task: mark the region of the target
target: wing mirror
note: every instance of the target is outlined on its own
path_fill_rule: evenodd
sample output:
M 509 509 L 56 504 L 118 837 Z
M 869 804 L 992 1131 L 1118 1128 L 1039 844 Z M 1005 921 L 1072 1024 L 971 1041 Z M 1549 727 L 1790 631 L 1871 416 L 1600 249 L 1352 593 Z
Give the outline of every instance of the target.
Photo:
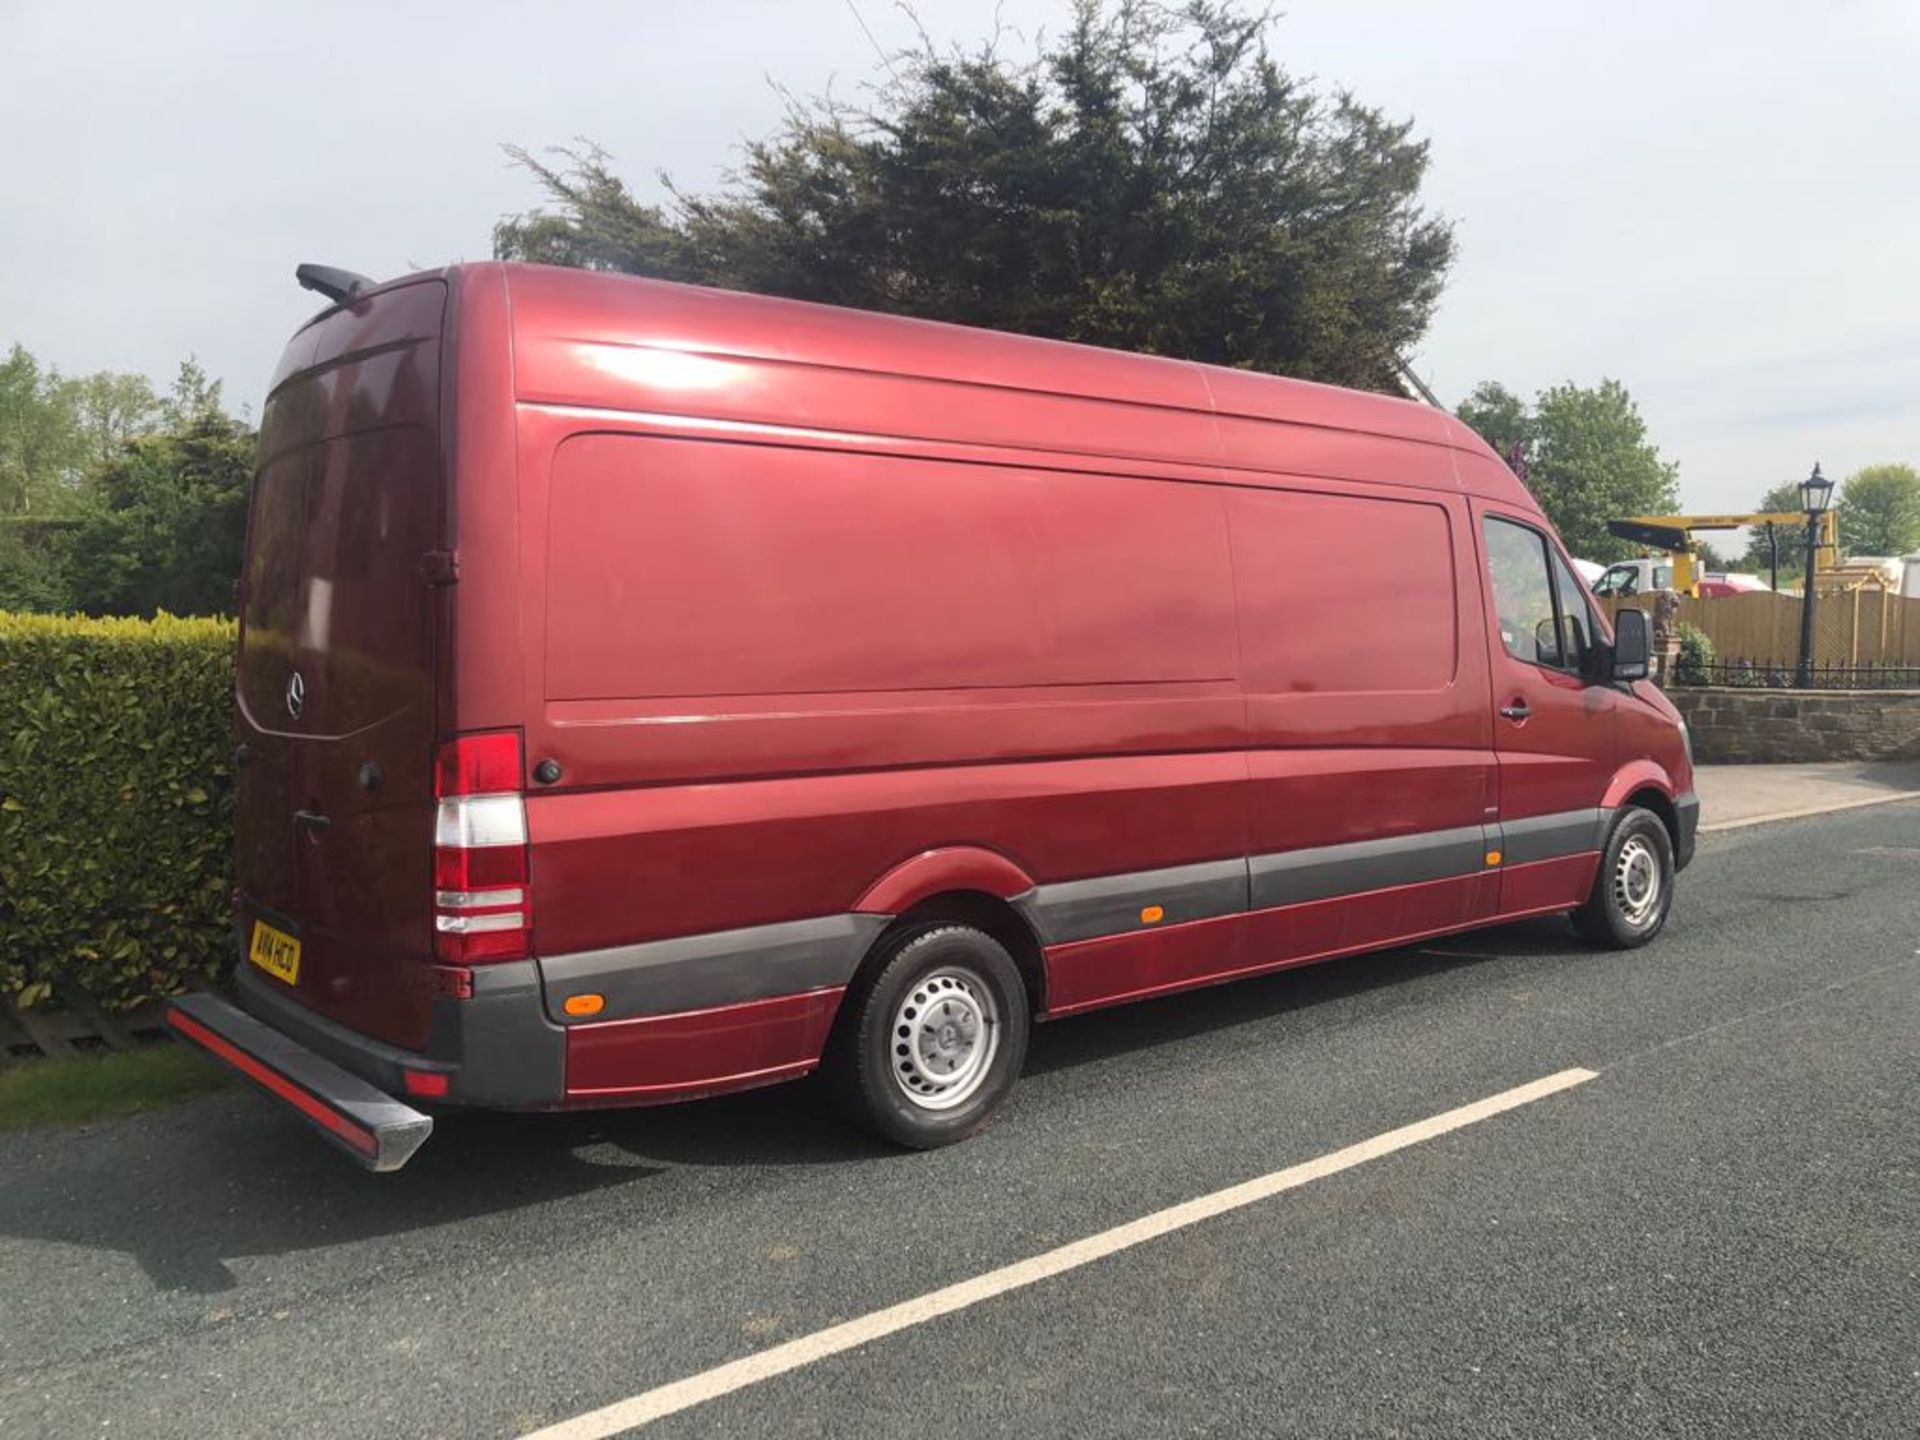
M 1554 620 L 1550 617 L 1539 621 L 1535 628 L 1535 653 L 1540 664 L 1557 665 L 1562 663 L 1563 650 L 1556 636 Z
M 1612 679 L 1617 681 L 1644 680 L 1649 675 L 1650 643 L 1648 623 L 1644 611 L 1629 608 L 1618 611 L 1614 618 L 1614 641 L 1610 667 Z

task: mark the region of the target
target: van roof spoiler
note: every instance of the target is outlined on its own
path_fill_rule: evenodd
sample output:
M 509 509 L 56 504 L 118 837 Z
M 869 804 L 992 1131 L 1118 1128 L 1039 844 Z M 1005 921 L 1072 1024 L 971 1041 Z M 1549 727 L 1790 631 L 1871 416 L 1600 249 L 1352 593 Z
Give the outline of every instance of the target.
M 301 288 L 317 292 L 337 304 L 349 301 L 362 291 L 374 288 L 376 282 L 367 277 L 348 270 L 318 264 L 304 263 L 296 266 L 295 277 Z

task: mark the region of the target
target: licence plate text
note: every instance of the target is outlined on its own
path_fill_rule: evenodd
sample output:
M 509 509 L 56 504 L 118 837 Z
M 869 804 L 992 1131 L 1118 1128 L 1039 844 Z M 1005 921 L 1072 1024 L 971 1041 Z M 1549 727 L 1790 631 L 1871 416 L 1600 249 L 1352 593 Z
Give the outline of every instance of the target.
M 298 938 L 257 919 L 253 925 L 249 944 L 248 959 L 256 966 L 288 984 L 297 984 L 302 944 Z

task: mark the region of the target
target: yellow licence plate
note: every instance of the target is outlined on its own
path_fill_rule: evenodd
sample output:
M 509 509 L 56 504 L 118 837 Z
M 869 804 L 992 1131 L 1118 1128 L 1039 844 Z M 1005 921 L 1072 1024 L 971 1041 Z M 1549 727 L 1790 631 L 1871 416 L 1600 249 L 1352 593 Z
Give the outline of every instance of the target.
M 257 919 L 253 925 L 249 946 L 249 959 L 253 964 L 289 984 L 297 983 L 301 949 L 299 939 Z

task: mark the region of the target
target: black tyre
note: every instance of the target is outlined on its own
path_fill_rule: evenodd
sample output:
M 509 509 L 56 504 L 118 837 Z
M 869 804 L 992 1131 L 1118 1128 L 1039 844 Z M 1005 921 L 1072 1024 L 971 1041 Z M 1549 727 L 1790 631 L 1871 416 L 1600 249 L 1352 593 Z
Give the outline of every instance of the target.
M 1029 1030 L 1029 1004 L 1023 978 L 1005 948 L 985 933 L 967 926 L 943 924 L 904 932 L 891 939 L 850 994 L 836 1029 L 828 1076 L 843 1107 L 855 1121 L 904 1146 L 926 1149 L 955 1143 L 983 1129 L 1014 1086 L 1023 1065 Z
M 1663 929 L 1672 903 L 1675 873 L 1671 838 L 1662 820 L 1648 810 L 1630 806 L 1618 816 L 1603 851 L 1591 895 L 1572 915 L 1575 928 L 1589 943 L 1610 948 L 1629 949 L 1646 944 Z

